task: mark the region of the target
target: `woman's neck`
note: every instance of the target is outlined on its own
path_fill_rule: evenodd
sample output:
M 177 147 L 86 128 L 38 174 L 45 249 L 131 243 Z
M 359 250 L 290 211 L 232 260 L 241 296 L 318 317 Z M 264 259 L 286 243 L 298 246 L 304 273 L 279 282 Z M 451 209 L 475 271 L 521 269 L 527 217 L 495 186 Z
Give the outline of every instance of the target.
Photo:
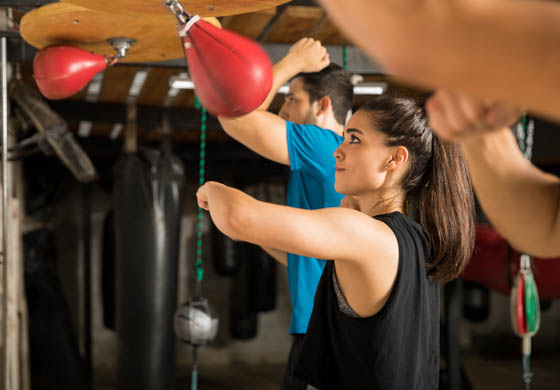
M 377 191 L 372 193 L 364 194 L 357 196 L 360 206 L 360 211 L 370 216 L 372 216 L 394 212 L 399 212 L 404 213 L 404 201 L 405 197 L 403 193 L 394 190 L 392 191 Z

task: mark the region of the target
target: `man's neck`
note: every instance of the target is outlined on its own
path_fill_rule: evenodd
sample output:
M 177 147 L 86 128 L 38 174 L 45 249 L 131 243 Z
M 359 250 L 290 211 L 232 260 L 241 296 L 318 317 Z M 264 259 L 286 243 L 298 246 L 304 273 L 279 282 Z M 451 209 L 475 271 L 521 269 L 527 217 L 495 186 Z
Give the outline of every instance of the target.
M 343 136 L 344 129 L 344 125 L 343 125 L 338 122 L 333 118 L 328 118 L 316 124 L 320 127 L 331 130 L 338 134 L 338 135 Z

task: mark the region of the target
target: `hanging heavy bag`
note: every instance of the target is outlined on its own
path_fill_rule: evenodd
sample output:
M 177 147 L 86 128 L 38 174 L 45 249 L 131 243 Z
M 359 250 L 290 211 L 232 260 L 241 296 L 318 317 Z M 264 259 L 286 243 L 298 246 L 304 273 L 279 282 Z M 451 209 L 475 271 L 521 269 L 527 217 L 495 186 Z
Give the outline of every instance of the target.
M 116 264 L 115 259 L 116 255 L 115 232 L 115 225 L 114 210 L 110 210 L 106 215 L 103 222 L 102 245 L 101 280 L 103 323 L 107 329 L 115 330 L 116 319 L 115 318 L 116 311 L 115 304 L 115 299 L 116 278 L 115 274 Z
M 213 266 L 216 273 L 221 276 L 232 276 L 238 272 L 240 267 L 239 260 L 237 253 L 237 247 L 234 241 L 219 231 L 214 224 L 211 224 L 212 257 Z
M 77 339 L 72 323 L 66 300 L 63 294 L 56 264 L 56 251 L 54 234 L 50 230 L 42 229 L 25 234 L 23 239 L 25 291 L 29 316 L 29 342 L 31 379 L 34 389 L 69 389 L 84 390 L 88 388 L 87 371 L 79 350 Z
M 160 152 L 152 151 L 146 152 L 143 159 L 134 153 L 126 153 L 116 165 L 115 170 L 114 198 L 117 257 L 117 310 L 116 319 L 118 342 L 118 386 L 119 390 L 158 389 L 171 389 L 174 385 L 175 341 L 173 331 L 173 317 L 177 304 L 177 274 L 180 226 L 183 194 L 184 176 L 182 165 L 171 153 L 170 141 L 166 139 Z
M 463 286 L 463 297 L 462 301 L 463 307 L 463 315 L 469 320 L 475 322 L 481 322 L 487 320 L 489 316 L 490 306 L 490 298 L 489 289 L 479 284 L 467 281 L 464 281 Z
M 241 255 L 248 264 L 248 305 L 250 310 L 261 312 L 274 310 L 276 306 L 276 261 L 272 258 L 258 246 L 244 242 L 241 246 Z
M 512 283 L 512 276 L 518 272 L 520 253 L 511 249 L 506 240 L 494 229 L 488 225 L 478 224 L 476 231 L 475 248 L 470 261 L 463 274 L 463 279 L 480 284 L 492 290 L 506 294 L 510 294 Z M 539 287 L 539 295 L 541 299 L 556 299 L 560 297 L 560 286 L 557 276 L 560 272 L 560 259 L 532 258 L 534 278 Z
M 252 310 L 249 306 L 249 290 L 248 286 L 249 274 L 249 261 L 243 255 L 243 246 L 249 244 L 242 242 L 234 242 L 237 248 L 236 253 L 240 267 L 239 272 L 233 277 L 231 285 L 230 318 L 229 324 L 230 336 L 235 339 L 246 340 L 256 337 L 258 329 L 258 316 L 256 311 Z

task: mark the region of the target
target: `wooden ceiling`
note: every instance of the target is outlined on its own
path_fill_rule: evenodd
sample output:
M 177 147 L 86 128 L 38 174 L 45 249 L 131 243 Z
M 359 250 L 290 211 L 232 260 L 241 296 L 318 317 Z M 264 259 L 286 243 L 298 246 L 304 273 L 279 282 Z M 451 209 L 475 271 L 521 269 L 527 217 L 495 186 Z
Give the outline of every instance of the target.
M 187 71 L 186 67 L 158 66 L 157 62 L 148 65 L 118 65 L 104 71 L 98 94 L 88 96 L 88 86 L 77 94 L 63 101 L 50 101 L 51 106 L 65 118 L 73 130 L 77 131 L 81 121 L 92 122 L 88 136 L 109 137 L 115 128 L 125 124 L 127 102 L 133 101 L 138 107 L 140 133 L 147 138 L 154 138 L 160 133 L 161 127 L 157 119 L 167 115 L 171 118 L 171 123 L 177 141 L 196 142 L 200 115 L 194 106 L 194 94 L 192 90 L 181 90 L 175 96 L 169 95 L 171 78 Z M 320 7 L 303 5 L 288 5 L 247 14 L 222 17 L 221 21 L 224 28 L 230 29 L 264 44 L 291 44 L 303 37 L 312 37 L 318 39 L 325 45 L 347 45 L 346 39 L 333 24 Z M 209 122 L 208 142 L 229 142 L 229 138 L 223 134 L 215 118 L 211 118 Z M 130 92 L 133 81 L 138 72 L 145 73 L 145 81 L 136 97 L 131 99 Z M 32 84 L 31 63 L 25 63 L 22 68 L 23 78 Z M 387 81 L 386 77 L 382 75 L 366 75 L 365 81 Z M 272 105 L 271 110 L 278 110 L 283 100 L 283 95 L 278 95 Z M 355 103 L 359 104 L 365 97 L 359 97 Z

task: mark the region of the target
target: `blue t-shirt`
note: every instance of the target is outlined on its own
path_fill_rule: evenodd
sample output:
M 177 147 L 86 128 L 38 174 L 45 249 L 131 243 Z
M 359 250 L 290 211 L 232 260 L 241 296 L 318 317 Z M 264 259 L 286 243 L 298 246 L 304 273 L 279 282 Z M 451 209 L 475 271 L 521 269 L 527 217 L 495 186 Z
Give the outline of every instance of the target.
M 343 137 L 330 130 L 324 129 L 314 125 L 301 125 L 287 122 L 287 139 L 290 163 L 290 176 L 287 193 L 287 205 L 304 209 L 317 209 L 331 207 L 338 207 L 343 196 L 335 191 L 334 187 L 335 173 L 335 160 L 333 153 L 343 141 Z M 301 334 L 306 333 L 309 320 L 312 312 L 315 293 L 326 261 L 287 253 L 289 286 L 292 304 L 292 313 L 290 329 L 291 334 Z

